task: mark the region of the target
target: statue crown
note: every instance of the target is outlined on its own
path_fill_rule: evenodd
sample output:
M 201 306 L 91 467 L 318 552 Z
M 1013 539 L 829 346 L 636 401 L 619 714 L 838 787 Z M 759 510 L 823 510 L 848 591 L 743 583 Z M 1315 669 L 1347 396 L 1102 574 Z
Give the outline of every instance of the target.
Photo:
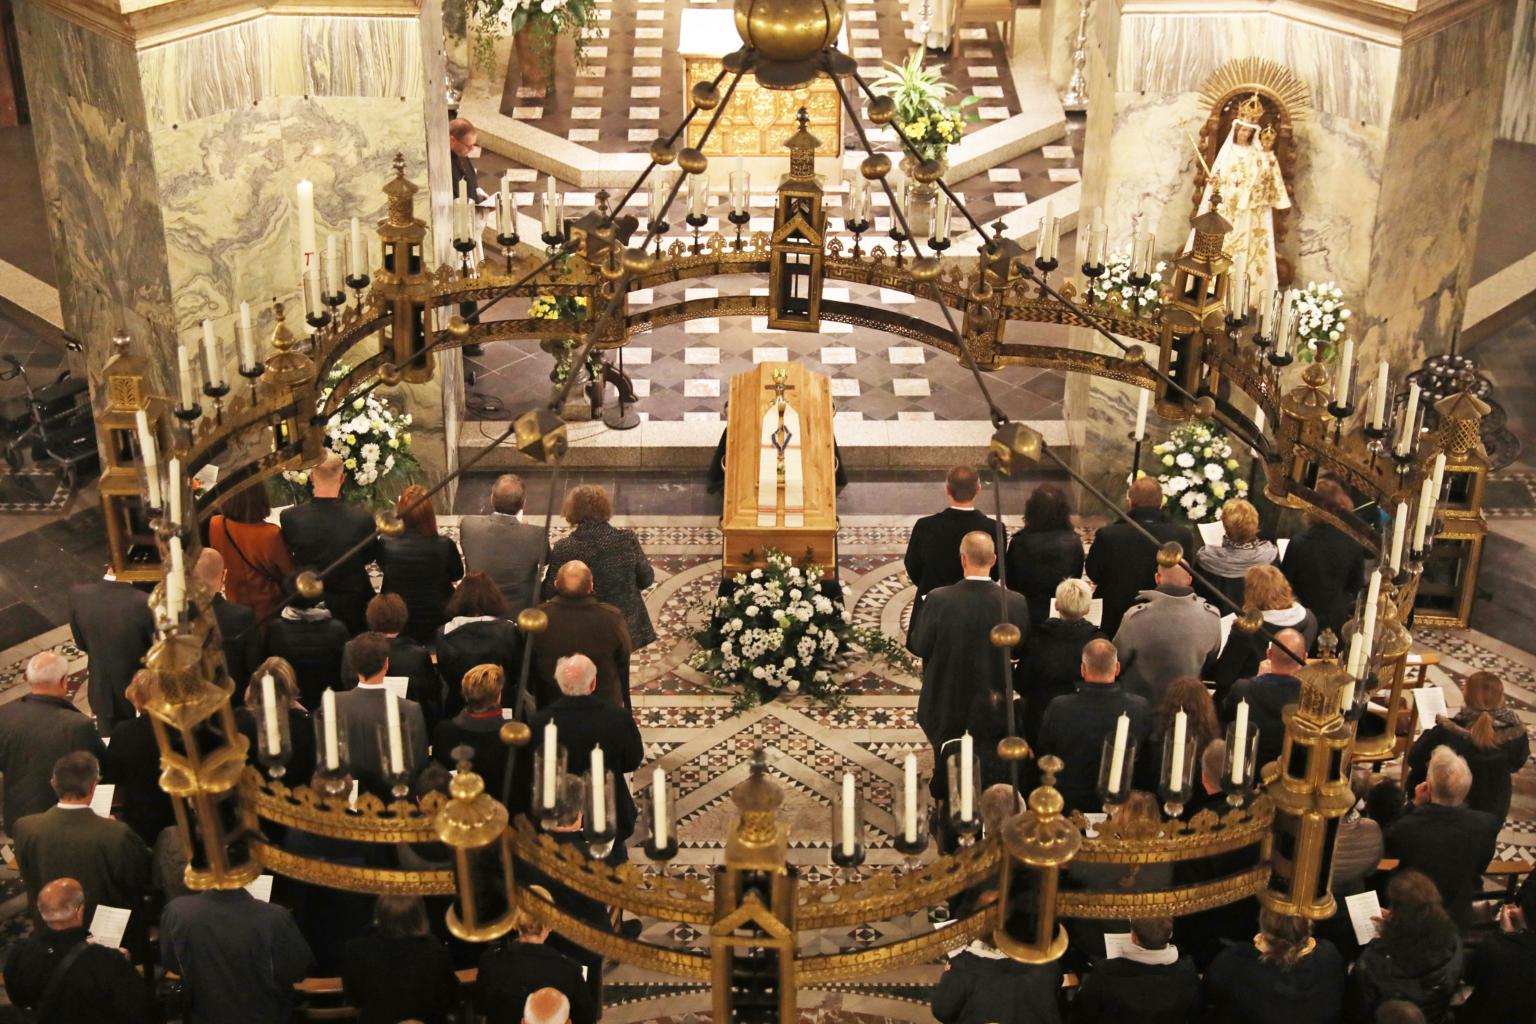
M 1256 124 L 1265 115 L 1265 108 L 1259 95 L 1256 91 L 1239 105 L 1236 112 L 1240 119 Z

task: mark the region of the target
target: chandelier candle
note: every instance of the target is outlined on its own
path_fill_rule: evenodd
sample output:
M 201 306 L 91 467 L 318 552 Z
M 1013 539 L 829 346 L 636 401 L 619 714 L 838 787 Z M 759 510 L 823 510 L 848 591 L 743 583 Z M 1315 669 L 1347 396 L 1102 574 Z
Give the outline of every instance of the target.
M 1408 506 L 1406 502 L 1398 502 L 1394 515 L 1390 554 L 1390 568 L 1394 574 L 1402 571 L 1402 556 L 1408 516 Z
M 135 411 L 135 420 L 139 444 L 140 458 L 144 466 L 150 507 L 157 508 L 161 507 L 160 483 L 158 473 L 158 456 L 156 442 L 149 428 L 146 411 L 142 409 Z
M 498 208 L 498 233 L 504 237 L 516 234 L 516 198 L 510 174 L 506 174 L 501 180 L 500 201 Z
M 592 791 L 592 833 L 599 836 L 605 835 L 608 826 L 606 808 L 606 790 L 607 780 L 606 775 L 605 756 L 601 746 L 594 746 L 591 752 L 589 767 Z
M 1363 613 L 1361 634 L 1364 640 L 1364 648 L 1362 654 L 1362 675 L 1366 671 L 1372 654 L 1375 628 L 1382 577 L 1380 568 L 1373 572 L 1368 585 L 1365 608 Z
M 1389 364 L 1385 359 L 1379 363 L 1369 423 L 1370 428 L 1375 431 L 1381 432 L 1385 430 L 1386 405 L 1389 391 Z
M 1435 457 L 1432 470 L 1432 490 L 1434 501 L 1438 503 L 1442 499 L 1446 459 L 1444 452 L 1439 452 Z
M 1273 324 L 1273 319 L 1270 314 L 1274 300 L 1272 291 L 1266 290 L 1260 294 L 1256 309 L 1256 317 L 1254 335 L 1259 338 L 1264 335 L 1266 324 Z
M 1415 441 L 1416 423 L 1420 398 L 1420 388 L 1417 382 L 1410 382 L 1408 398 L 1394 451 L 1399 458 L 1407 458 L 1411 453 Z
M 269 673 L 262 675 L 261 686 L 266 737 L 266 752 L 273 757 L 279 756 L 281 752 L 281 739 L 274 677 Z
M 1423 481 L 1420 494 L 1411 546 L 1411 551 L 1420 555 L 1425 551 L 1427 531 L 1432 517 L 1435 504 L 1434 479 L 1431 475 Z
M 1169 791 L 1176 794 L 1182 790 L 1187 729 L 1187 713 L 1181 710 L 1175 714 L 1174 733 L 1170 761 L 1168 785 Z
M 652 771 L 652 828 L 654 843 L 657 849 L 666 849 L 669 845 L 669 825 L 666 788 L 666 775 L 664 769 L 657 767 Z
M 179 536 L 172 536 L 167 544 L 171 558 L 171 569 L 166 578 L 166 595 L 168 607 L 174 617 L 179 618 L 185 606 L 185 572 L 184 557 L 181 539 Z
M 405 763 L 403 749 L 403 742 L 399 704 L 399 699 L 392 694 L 386 693 L 385 707 L 389 765 L 391 775 L 400 776 L 405 774 Z
M 1359 666 L 1360 638 L 1357 634 L 1351 641 L 1346 662 L 1349 681 L 1341 692 L 1340 708 L 1341 712 L 1347 714 L 1352 707 L 1356 682 L 1359 676 Z
M 1146 427 L 1151 389 L 1143 388 L 1138 388 L 1138 405 L 1135 429 L 1133 439 L 1138 442 L 1144 440 L 1146 436 Z
M 205 318 L 202 322 L 202 327 L 207 378 L 208 385 L 213 388 L 223 388 L 227 383 L 223 368 L 224 360 L 219 340 L 215 332 L 212 320 Z
M 327 688 L 322 695 L 322 711 L 324 718 L 324 754 L 326 770 L 333 772 L 337 771 L 340 765 L 339 744 L 336 715 L 335 694 L 334 690 Z
M 297 205 L 300 260 L 301 275 L 307 272 L 316 254 L 316 237 L 313 182 L 302 180 L 297 184 Z
M 1122 713 L 1117 720 L 1108 783 L 1109 794 L 1119 793 L 1124 770 L 1124 765 L 1130 720 L 1128 714 Z
M 1055 258 L 1053 245 L 1056 221 L 1053 204 L 1048 200 L 1038 231 L 1037 244 L 1037 256 L 1042 262 L 1047 262 Z
M 326 278 L 328 295 L 333 296 L 343 294 L 343 288 L 341 266 L 337 238 L 334 233 L 329 233 L 327 243 Z
M 1248 702 L 1244 699 L 1237 705 L 1234 727 L 1234 748 L 1231 754 L 1231 780 L 1234 784 L 1241 785 L 1245 777 L 1249 712 Z
M 555 722 L 551 721 L 546 726 L 543 738 L 543 776 L 541 782 L 541 810 L 552 810 L 557 804 L 557 773 L 558 731 Z
M 190 354 L 185 344 L 178 344 L 179 401 L 181 410 L 191 410 L 196 405 L 194 381 L 191 366 Z
M 181 460 L 177 457 L 172 457 L 168 464 L 168 516 L 170 523 L 179 528 L 182 524 L 182 492 L 183 488 Z
M 856 797 L 855 781 L 852 772 L 845 772 L 842 778 L 842 805 L 841 810 L 842 824 L 841 851 L 844 857 L 851 858 L 855 855 Z
M 350 221 L 349 265 L 348 273 L 352 278 L 357 279 L 363 277 L 366 272 L 366 268 L 360 220 L 354 216 Z
M 1107 232 L 1102 207 L 1096 207 L 1093 212 L 1088 241 L 1088 262 L 1091 266 L 1100 267 L 1105 264 L 1107 251 Z
M 1335 405 L 1341 408 L 1348 407 L 1352 380 L 1354 344 L 1353 339 L 1345 339 L 1341 351 L 1335 384 L 1334 399 Z
M 254 369 L 256 365 L 256 357 L 254 336 L 252 326 L 249 303 L 242 301 L 240 305 L 240 316 L 238 328 L 238 339 L 241 369 Z
M 960 755 L 960 794 L 961 806 L 960 821 L 967 822 L 974 820 L 974 740 L 967 731 L 961 738 Z
M 702 175 L 691 175 L 689 179 L 689 215 L 696 218 L 702 218 L 706 216 L 708 194 L 707 183 Z
M 918 783 L 917 760 L 914 754 L 909 753 L 905 756 L 903 764 L 904 776 L 904 809 L 903 832 L 904 841 L 909 844 L 915 844 L 918 836 L 917 810 L 918 804 Z

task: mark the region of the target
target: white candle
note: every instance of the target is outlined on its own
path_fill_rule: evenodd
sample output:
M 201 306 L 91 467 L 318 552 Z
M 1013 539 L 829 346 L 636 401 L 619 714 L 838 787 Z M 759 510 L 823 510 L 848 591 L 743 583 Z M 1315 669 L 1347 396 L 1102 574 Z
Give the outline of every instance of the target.
M 1125 755 L 1129 737 L 1128 732 L 1130 723 L 1128 714 L 1123 712 L 1117 721 L 1108 780 L 1108 791 L 1111 796 L 1119 792 L 1123 776 Z
M 313 184 L 307 180 L 301 180 L 297 186 L 298 237 L 300 256 L 300 273 L 306 272 L 316 255 L 315 218 L 313 196 Z
M 1246 763 L 1249 710 L 1248 702 L 1244 698 L 1237 707 L 1234 726 L 1234 747 L 1231 760 L 1231 779 L 1234 784 L 1241 784 L 1244 780 Z
M 403 739 L 398 697 L 386 691 L 385 696 L 386 722 L 389 764 L 390 773 L 397 776 L 405 774 L 405 764 L 403 748 Z
M 335 233 L 329 233 L 327 241 L 327 258 L 326 277 L 328 294 L 334 296 L 343 293 L 342 270 L 339 255 L 337 239 Z
M 1420 386 L 1415 382 L 1410 382 L 1407 402 L 1398 435 L 1395 451 L 1398 456 L 1406 457 L 1411 453 L 1416 441 L 1416 425 L 1420 394 Z
M 1362 663 L 1367 666 L 1373 651 L 1374 632 L 1377 616 L 1382 576 L 1381 569 L 1373 572 L 1369 582 L 1363 615 L 1361 632 L 1363 639 Z
M 180 409 L 190 409 L 196 404 L 194 382 L 192 371 L 190 354 L 185 344 L 178 344 L 178 361 Z
M 940 241 L 948 241 L 950 237 L 950 225 L 951 213 L 948 196 L 941 191 L 936 198 L 934 221 L 931 236 Z
M 692 175 L 689 179 L 689 214 L 696 218 L 704 217 L 707 204 L 707 184 L 702 175 Z
M 211 319 L 205 318 L 202 322 L 203 337 L 207 379 L 210 386 L 217 388 L 225 385 L 226 379 L 223 366 L 224 362 L 221 343 L 215 331 Z
M 546 726 L 543 739 L 543 767 L 541 809 L 547 810 L 553 808 L 557 802 L 557 782 L 558 766 L 557 762 L 558 746 L 558 731 L 555 721 L 550 721 Z
M 1048 261 L 1054 258 L 1051 245 L 1055 222 L 1054 207 L 1052 202 L 1048 200 L 1038 231 L 1037 246 L 1037 257 L 1043 261 Z
M 961 820 L 967 822 L 974 819 L 974 740 L 967 731 L 961 738 L 960 755 L 960 784 Z
M 659 767 L 654 767 L 652 774 L 653 833 L 655 845 L 659 850 L 669 845 L 669 827 L 665 771 Z
M 1134 439 L 1138 441 L 1145 439 L 1150 396 L 1150 389 L 1144 388 L 1138 388 L 1138 405 Z
M 366 262 L 360 221 L 356 216 L 350 219 L 349 275 L 355 279 L 359 279 L 366 274 Z
M 335 698 L 335 692 L 328 687 L 322 694 L 322 713 L 324 720 L 324 761 L 326 769 L 333 772 L 339 769 L 340 761 Z
M 1287 289 L 1283 294 L 1278 315 L 1276 337 L 1277 349 L 1287 339 L 1294 316 L 1293 308 L 1295 289 Z
M 240 305 L 239 338 L 241 368 L 249 370 L 256 367 L 256 350 L 249 303 L 242 300 Z
M 851 857 L 855 854 L 856 802 L 855 781 L 852 772 L 845 772 L 842 778 L 842 825 L 841 848 L 844 857 Z
M 178 526 L 182 525 L 182 496 L 184 484 L 182 476 L 182 465 L 179 458 L 174 457 L 169 460 L 168 467 L 168 514 L 170 522 Z
M 157 447 L 154 436 L 150 429 L 146 410 L 135 410 L 135 417 L 139 446 L 140 459 L 144 466 L 150 507 L 157 508 L 161 507 L 160 483 L 158 473 L 158 458 Z
M 1434 500 L 1437 504 L 1442 498 L 1443 494 L 1444 475 L 1446 468 L 1446 455 L 1441 451 L 1435 457 L 1432 470 L 1432 492 Z
M 1385 412 L 1389 389 L 1389 363 L 1383 359 L 1379 364 L 1373 396 L 1372 408 L 1369 421 L 1372 429 L 1379 431 L 1384 429 L 1385 421 Z
M 466 240 L 470 233 L 467 220 L 467 181 L 460 179 L 457 194 L 454 198 L 452 208 L 452 228 L 454 240 L 459 241 Z
M 1168 785 L 1170 791 L 1176 793 L 1182 788 L 1187 730 L 1187 713 L 1181 710 L 1176 713 L 1174 724 L 1174 734 L 1170 762 Z
M 1335 385 L 1334 400 L 1335 405 L 1342 407 L 1347 406 L 1353 370 L 1353 360 L 1354 344 L 1353 339 L 1345 339 L 1341 352 Z
M 1254 419 L 1254 423 L 1256 430 L 1262 433 L 1265 427 L 1267 421 L 1263 407 L 1256 408 Z
M 1261 291 L 1256 309 L 1255 333 L 1263 336 L 1266 325 L 1273 326 L 1273 318 L 1271 312 L 1273 301 L 1273 293 L 1269 290 Z
M 914 844 L 917 840 L 918 777 L 916 756 L 910 753 L 905 756 L 903 765 L 904 775 L 904 841 L 909 844 Z
M 1107 241 L 1107 230 L 1102 207 L 1096 207 L 1093 212 L 1089 233 L 1088 246 L 1088 262 L 1091 266 L 1098 267 L 1103 265 L 1105 261 Z
M 171 568 L 171 573 L 182 586 L 183 594 L 185 579 L 185 563 L 183 546 L 180 536 L 172 536 L 168 542 L 168 549 L 170 554 Z
M 607 815 L 606 800 L 607 776 L 604 751 L 600 746 L 594 746 L 591 752 L 589 767 L 593 797 L 593 817 L 592 828 L 594 833 L 601 834 L 607 831 Z
M 498 233 L 505 237 L 516 234 L 516 198 L 510 173 L 503 175 L 501 180 L 500 197 L 498 208 Z
M 266 736 L 266 750 L 268 754 L 275 757 L 280 755 L 282 742 L 280 732 L 279 710 L 276 697 L 274 677 L 268 672 L 262 675 L 261 684 Z
M 1427 530 L 1431 520 L 1435 503 L 1432 477 L 1426 477 L 1422 484 L 1415 522 L 1411 548 L 1413 552 L 1422 553 L 1425 549 Z
M 1402 554 L 1406 531 L 1408 515 L 1408 506 L 1406 502 L 1399 502 L 1395 510 L 1391 543 L 1390 560 L 1389 564 L 1394 573 L 1400 572 L 1402 568 Z
M 182 560 L 180 539 L 173 537 L 169 543 L 172 560 L 172 564 L 164 579 L 164 591 L 168 613 L 172 619 L 179 619 L 184 606 L 185 594 L 184 590 L 185 584 L 184 576 L 176 569 Z
M 1363 649 L 1362 636 L 1358 631 L 1350 639 L 1346 666 L 1346 670 L 1352 679 L 1358 678 L 1361 674 L 1361 667 Z

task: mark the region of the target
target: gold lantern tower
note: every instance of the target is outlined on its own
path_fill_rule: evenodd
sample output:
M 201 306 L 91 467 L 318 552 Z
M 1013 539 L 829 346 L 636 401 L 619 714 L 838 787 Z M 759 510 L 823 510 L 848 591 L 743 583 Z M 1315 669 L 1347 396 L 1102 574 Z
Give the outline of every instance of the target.
M 94 417 L 101 456 L 100 492 L 111 560 L 120 581 L 147 582 L 159 579 L 163 571 L 142 476 L 159 470 L 147 462 L 138 420 L 143 413 L 144 426 L 157 452 L 168 451 L 169 437 L 164 427 L 169 400 L 150 392 L 147 362 L 132 352 L 130 338 L 121 335 L 114 337 L 114 353 L 105 366 Z
M 1189 250 L 1175 259 L 1172 287 L 1163 304 L 1158 369 L 1165 378 L 1158 381 L 1156 409 L 1161 416 L 1177 420 L 1187 419 L 1195 412 L 1192 397 L 1214 389 L 1215 381 L 1207 381 L 1206 349 L 1214 340 L 1224 337 L 1231 261 L 1223 250 L 1225 237 L 1233 226 L 1217 212 L 1221 197 L 1213 191 L 1210 210 L 1193 219 L 1194 241 Z M 1183 389 L 1182 394 L 1168 386 L 1168 379 Z
M 419 188 L 406 178 L 404 156 L 397 155 L 394 162 L 395 177 L 384 185 L 388 208 L 387 217 L 378 223 L 383 264 L 374 281 L 373 297 L 389 306 L 390 317 L 381 334 L 381 348 L 399 371 L 403 380 L 412 383 L 424 383 L 433 379 L 433 356 L 426 352 L 430 330 L 428 309 L 432 302 L 432 278 L 426 267 L 424 248 L 427 229 L 426 224 L 414 215 L 414 197 Z
M 1442 526 L 1426 559 L 1415 598 L 1414 613 L 1417 624 L 1465 629 L 1469 623 L 1487 530 L 1483 507 L 1486 483 L 1491 464 L 1481 440 L 1481 421 L 1491 408 L 1468 391 L 1447 396 L 1434 405 L 1439 421 L 1438 452 L 1445 455 L 1444 479 L 1437 500 Z M 1427 457 L 1431 465 L 1436 452 L 1430 451 Z
M 808 112 L 802 107 L 798 115 L 799 128 L 787 141 L 790 157 L 790 168 L 778 187 L 774 227 L 771 238 L 770 311 L 767 323 L 770 328 L 806 331 L 819 331 L 826 226 L 821 179 L 815 172 L 815 154 L 820 142 L 808 129 Z

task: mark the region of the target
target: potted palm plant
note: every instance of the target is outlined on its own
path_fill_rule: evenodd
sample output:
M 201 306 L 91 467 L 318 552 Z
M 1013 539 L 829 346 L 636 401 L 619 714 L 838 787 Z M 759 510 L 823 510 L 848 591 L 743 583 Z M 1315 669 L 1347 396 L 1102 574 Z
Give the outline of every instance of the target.
M 888 63 L 886 73 L 871 86 L 874 92 L 891 97 L 897 107 L 891 126 L 907 143 L 901 164 L 903 172 L 912 183 L 914 198 L 919 200 L 930 199 L 937 189 L 936 183 L 921 183 L 913 180 L 914 160 L 937 160 L 946 167 L 949 149 L 962 139 L 968 119 L 964 109 L 980 101 L 974 94 L 950 103 L 959 90 L 943 79 L 939 68 L 923 65 L 923 52 L 920 48 L 904 64 Z

